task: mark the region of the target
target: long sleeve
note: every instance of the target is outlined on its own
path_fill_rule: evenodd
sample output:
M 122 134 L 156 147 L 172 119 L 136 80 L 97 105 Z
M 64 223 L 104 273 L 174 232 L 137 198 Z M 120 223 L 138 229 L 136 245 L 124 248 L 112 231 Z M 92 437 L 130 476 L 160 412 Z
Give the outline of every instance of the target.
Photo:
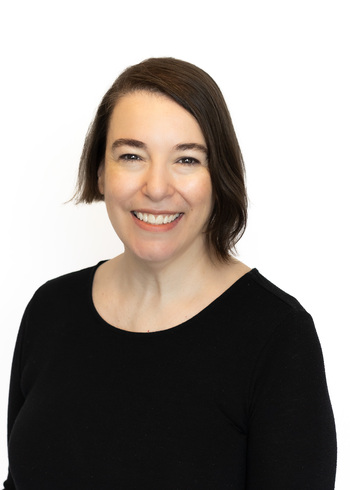
M 327 388 L 322 354 L 317 335 L 311 318 L 304 310 L 291 313 L 286 321 L 279 325 L 264 348 L 255 369 L 255 375 L 251 386 L 250 427 L 248 438 L 247 490 L 267 489 L 272 490 L 330 490 L 334 488 L 336 461 L 336 445 L 334 421 Z
M 24 397 L 20 387 L 21 375 L 21 355 L 26 319 L 26 312 L 23 317 L 20 329 L 18 334 L 13 358 L 12 365 L 10 385 L 8 409 L 8 443 L 10 439 L 13 426 L 24 401 Z M 16 488 L 11 473 L 10 468 L 9 471 L 8 476 L 4 484 L 4 490 L 15 490 Z

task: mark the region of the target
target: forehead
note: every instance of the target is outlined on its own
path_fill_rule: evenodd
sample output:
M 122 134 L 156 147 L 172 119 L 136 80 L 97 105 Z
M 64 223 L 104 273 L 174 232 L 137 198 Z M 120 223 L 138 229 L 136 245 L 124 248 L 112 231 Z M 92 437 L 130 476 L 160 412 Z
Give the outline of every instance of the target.
M 179 137 L 187 134 L 198 139 L 200 143 L 204 143 L 204 137 L 197 121 L 190 113 L 172 99 L 164 94 L 145 91 L 137 91 L 123 96 L 118 100 L 111 115 L 108 132 L 111 133 L 118 133 L 118 137 L 129 137 L 133 135 L 129 134 L 119 134 L 134 131 L 146 134 L 150 132 L 155 131 L 162 133 L 177 133 Z

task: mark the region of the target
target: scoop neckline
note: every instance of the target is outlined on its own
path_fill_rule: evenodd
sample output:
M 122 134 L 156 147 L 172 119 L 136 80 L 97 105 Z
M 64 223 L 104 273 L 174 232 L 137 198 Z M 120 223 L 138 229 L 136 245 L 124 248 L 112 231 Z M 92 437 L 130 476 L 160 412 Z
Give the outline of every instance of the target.
M 238 279 L 233 283 L 217 297 L 205 307 L 196 314 L 183 322 L 166 329 L 148 332 L 136 332 L 120 328 L 109 323 L 100 315 L 95 306 L 92 293 L 93 283 L 95 274 L 99 266 L 108 261 L 109 260 L 102 260 L 92 267 L 92 270 L 90 276 L 90 282 L 88 290 L 90 307 L 94 316 L 100 324 L 120 335 L 136 338 L 158 338 L 162 336 L 172 335 L 183 330 L 184 328 L 188 328 L 191 323 L 195 324 L 202 315 L 216 307 L 218 303 L 222 302 L 227 295 L 234 289 L 239 287 L 256 274 L 258 273 L 257 268 L 253 268 Z

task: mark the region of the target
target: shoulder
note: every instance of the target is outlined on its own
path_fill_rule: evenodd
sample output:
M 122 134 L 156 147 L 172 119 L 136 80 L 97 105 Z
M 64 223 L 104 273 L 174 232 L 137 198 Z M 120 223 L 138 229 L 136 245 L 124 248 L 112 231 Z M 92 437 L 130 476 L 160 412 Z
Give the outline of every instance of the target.
M 322 352 L 316 329 L 311 315 L 305 309 L 296 298 L 281 289 L 263 276 L 257 269 L 253 269 L 243 277 L 242 285 L 239 289 L 241 293 L 239 312 L 242 336 L 240 337 L 245 339 L 247 352 L 249 351 L 252 355 L 253 364 L 261 371 L 262 365 L 270 366 L 273 371 L 277 369 L 284 369 L 290 364 L 294 368 L 305 366 L 311 369 L 310 365 L 315 366 L 321 373 L 323 364 Z
M 63 275 L 47 281 L 35 292 L 27 308 L 29 314 L 34 314 L 39 310 L 41 315 L 46 312 L 52 316 L 56 311 L 57 313 L 71 304 L 78 303 L 84 298 L 91 289 L 94 274 L 99 264 L 93 266 L 69 273 Z
M 261 314 L 271 312 L 275 312 L 281 315 L 286 315 L 300 313 L 306 313 L 304 308 L 297 299 L 280 288 L 266 278 L 256 269 L 252 269 L 251 271 L 244 275 L 238 283 L 239 287 L 237 293 L 241 295 L 241 302 Z M 235 294 L 234 287 L 232 293 Z
M 280 303 L 284 304 L 286 308 L 297 309 L 304 309 L 300 303 L 296 298 L 280 288 L 265 277 L 256 269 L 253 269 L 248 273 L 247 278 L 251 287 L 252 285 L 256 294 L 263 297 L 270 302 L 276 303 Z
M 99 264 L 63 275 L 50 280 L 37 289 L 27 306 L 23 316 L 20 328 L 20 333 L 27 348 L 33 348 L 33 345 L 44 346 L 50 351 L 48 347 L 53 342 L 58 342 L 58 339 L 65 335 L 72 335 L 92 321 L 93 315 L 91 292 L 92 284 L 95 271 Z
M 324 365 L 322 351 L 317 332 L 312 317 L 299 302 L 296 298 L 282 290 L 254 269 L 250 274 L 248 287 L 254 292 L 250 296 L 250 306 L 255 309 L 255 321 L 254 338 L 257 348 L 255 352 L 253 375 L 253 384 L 257 379 L 264 380 L 266 390 L 270 390 L 273 385 L 278 389 L 282 390 L 294 380 L 297 387 L 303 384 L 311 383 L 308 388 L 312 388 L 311 384 L 315 382 L 324 384 Z
M 228 335 L 242 339 L 247 343 L 247 350 L 254 346 L 258 351 L 272 337 L 281 335 L 285 338 L 298 334 L 304 335 L 309 329 L 314 330 L 313 320 L 310 315 L 295 297 L 284 291 L 267 279 L 256 269 L 252 269 L 228 289 L 220 299 L 214 313 Z

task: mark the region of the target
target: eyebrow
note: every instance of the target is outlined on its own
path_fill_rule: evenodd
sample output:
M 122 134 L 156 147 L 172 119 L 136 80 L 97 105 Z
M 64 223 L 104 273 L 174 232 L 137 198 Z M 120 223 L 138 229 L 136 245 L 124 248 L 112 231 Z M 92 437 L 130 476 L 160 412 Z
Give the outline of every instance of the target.
M 129 139 L 121 138 L 122 139 L 115 140 L 112 145 L 112 150 L 121 146 L 128 146 L 133 147 L 146 149 L 146 144 L 138 140 L 133 139 Z
M 183 144 L 179 144 L 174 147 L 175 150 L 178 151 L 184 151 L 193 149 L 196 150 L 203 152 L 206 155 L 208 155 L 208 151 L 206 147 L 206 146 L 196 143 L 185 143 Z
M 126 146 L 143 149 L 147 149 L 147 145 L 143 142 L 138 140 L 126 138 L 122 138 L 114 141 L 112 145 L 112 150 L 121 146 Z M 174 149 L 176 151 L 197 150 L 203 152 L 207 157 L 208 153 L 206 146 L 196 143 L 183 143 L 175 146 Z

